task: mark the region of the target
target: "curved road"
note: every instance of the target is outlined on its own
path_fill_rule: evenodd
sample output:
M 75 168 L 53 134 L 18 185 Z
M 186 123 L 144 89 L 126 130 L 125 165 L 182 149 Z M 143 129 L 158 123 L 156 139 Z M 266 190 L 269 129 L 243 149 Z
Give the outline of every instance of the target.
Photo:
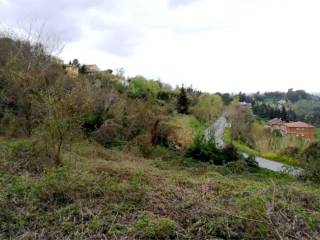
M 220 118 L 216 120 L 212 126 L 205 130 L 205 137 L 208 141 L 211 137 L 214 137 L 217 148 L 222 149 L 225 145 L 223 138 L 224 133 L 225 129 L 229 125 L 226 118 L 224 112 Z M 271 160 L 255 156 L 256 160 L 261 168 L 263 168 L 278 172 L 282 172 L 292 168 L 294 167 L 284 164 Z M 293 173 L 294 175 L 298 174 L 301 170 L 294 168 Z M 245 156 L 249 155 L 245 153 L 241 153 Z

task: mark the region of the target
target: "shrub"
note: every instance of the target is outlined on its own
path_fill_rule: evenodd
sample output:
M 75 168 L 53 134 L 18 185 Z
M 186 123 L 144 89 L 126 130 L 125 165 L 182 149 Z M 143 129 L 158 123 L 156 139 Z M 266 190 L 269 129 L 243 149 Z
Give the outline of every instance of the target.
M 172 149 L 185 150 L 191 146 L 195 137 L 199 131 L 202 131 L 202 126 L 196 118 L 190 115 L 185 115 L 179 114 L 168 119 L 160 122 L 156 134 L 156 143 L 164 146 L 172 148 Z
M 21 127 L 23 123 L 23 119 L 21 119 L 16 116 L 11 112 L 9 111 L 5 111 L 7 112 L 4 112 L 2 117 L 0 121 L 0 133 L 6 136 L 11 137 L 16 137 L 23 136 L 24 134 L 23 128 L 21 128 Z
M 303 160 L 302 165 L 304 168 L 303 175 L 304 179 L 305 179 L 311 180 L 315 182 L 320 182 L 320 142 L 314 142 L 306 149 L 305 150 L 302 155 L 303 156 Z
M 217 149 L 215 143 L 211 138 L 209 141 L 205 139 L 204 135 L 198 135 L 189 149 L 187 150 L 186 155 L 187 157 L 191 157 L 197 160 L 205 162 L 212 163 L 210 164 L 222 165 L 229 161 L 231 159 L 227 159 L 226 156 L 222 150 Z
M 226 168 L 229 170 L 230 170 L 231 173 L 236 174 L 240 174 L 246 171 L 247 171 L 248 167 L 247 169 L 247 164 L 245 160 L 240 160 L 238 161 L 230 162 L 226 164 Z
M 196 104 L 191 110 L 192 114 L 196 116 L 198 120 L 204 123 L 210 123 L 217 119 L 219 115 L 220 115 L 222 111 L 223 103 L 221 98 L 219 95 L 203 94 L 198 98 L 198 100 Z
M 83 130 L 88 133 L 93 131 L 99 128 L 103 123 L 103 109 L 98 109 L 97 111 L 90 113 L 87 114 L 84 118 L 84 122 L 82 126 Z
M 175 231 L 177 227 L 175 222 L 172 220 L 168 218 L 158 217 L 151 214 L 144 214 L 140 216 L 139 216 L 135 224 L 134 225 L 134 232 L 140 237 L 138 238 L 147 239 L 172 239 L 175 235 Z
M 35 141 L 27 140 L 18 140 L 20 141 L 13 142 L 6 145 L 2 150 L 7 152 L 5 162 L 4 160 L 4 165 L 7 170 L 15 172 L 21 172 L 26 171 L 30 173 L 41 173 L 45 167 L 49 164 L 50 160 L 46 150 L 44 146 L 40 143 Z
M 248 168 L 250 169 L 248 170 L 255 170 L 259 168 L 259 165 L 257 161 L 256 162 L 256 157 L 254 155 L 250 155 L 244 159 L 246 163 Z

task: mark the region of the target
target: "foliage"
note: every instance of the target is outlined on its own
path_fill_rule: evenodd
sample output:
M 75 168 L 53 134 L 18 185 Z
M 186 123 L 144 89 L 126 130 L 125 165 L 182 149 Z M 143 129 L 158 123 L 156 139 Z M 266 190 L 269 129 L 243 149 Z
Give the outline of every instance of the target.
M 231 143 L 241 152 L 242 152 L 246 153 L 250 155 L 259 156 L 267 159 L 276 161 L 284 163 L 293 166 L 297 166 L 299 165 L 298 158 L 296 158 L 292 156 L 286 155 L 288 153 L 284 152 L 286 148 L 279 148 L 279 142 L 274 145 L 277 149 L 273 148 L 273 151 L 277 152 L 268 151 L 269 150 L 263 151 L 260 147 L 261 142 L 259 140 L 256 144 L 256 149 L 254 149 L 250 147 L 242 142 L 234 140 L 231 139 L 231 135 L 229 130 L 226 130 L 224 134 L 224 139 L 227 143 Z M 288 146 L 288 143 L 286 139 L 284 139 L 284 146 Z M 300 148 L 299 151 L 305 147 L 301 145 L 301 141 L 299 144 Z M 267 138 L 266 140 L 269 141 L 270 139 L 268 140 L 268 136 L 264 136 L 261 138 Z M 277 153 L 279 150 L 281 152 Z M 269 147 L 266 149 L 270 149 Z M 301 154 L 299 154 L 300 158 Z
M 134 230 L 139 238 L 144 239 L 170 239 L 174 237 L 175 235 L 175 231 L 177 227 L 175 222 L 170 219 L 166 218 L 157 217 L 153 215 L 148 214 L 144 214 L 139 216 L 135 224 L 134 225 Z
M 90 98 L 90 86 L 85 82 L 74 82 L 75 86 L 69 90 L 64 88 L 63 85 L 56 85 L 52 88 L 42 92 L 38 95 L 40 100 L 43 114 L 43 121 L 38 130 L 38 137 L 41 138 L 49 150 L 49 154 L 57 165 L 62 165 L 60 154 L 68 138 L 73 137 L 74 133 L 79 133 L 82 125 L 84 116 L 89 112 L 92 105 L 93 98 Z
M 22 173 L 25 172 L 31 174 L 41 174 L 45 168 L 50 166 L 50 159 L 44 146 L 40 143 L 34 140 L 18 140 L 18 141 L 7 143 L 6 142 L 2 143 L 0 149 L 2 153 L 3 161 L 2 168 L 9 172 L 15 173 L 16 172 Z
M 188 148 L 192 143 L 196 136 L 196 135 L 205 130 L 203 126 L 194 116 L 188 115 L 177 114 L 170 117 L 160 122 L 156 134 L 156 143 L 173 149 L 184 150 Z
M 233 145 L 230 145 L 225 148 L 221 150 L 217 148 L 213 139 L 207 140 L 205 139 L 204 135 L 199 134 L 195 139 L 193 143 L 187 150 L 186 155 L 187 157 L 191 157 L 197 160 L 217 165 L 223 165 L 229 162 L 235 161 L 239 160 L 240 157 L 237 151 L 234 147 Z
M 254 117 L 252 112 L 249 108 L 240 106 L 236 103 L 234 103 L 229 107 L 228 112 L 228 118 L 231 124 L 231 138 L 234 140 L 241 141 L 249 145 L 250 146 L 254 146 L 254 142 L 252 132 L 253 125 L 254 121 Z
M 153 99 L 157 97 L 161 90 L 161 86 L 160 82 L 151 80 L 149 81 L 145 79 L 145 78 L 141 76 L 136 76 L 138 77 L 131 78 L 129 81 L 129 90 L 128 95 L 133 98 L 144 99 Z M 162 96 L 164 95 L 159 95 Z
M 317 182 L 320 182 L 320 142 L 314 142 L 307 148 L 305 150 L 302 155 L 303 157 L 302 164 L 304 168 L 303 175 L 304 178 L 310 180 Z
M 173 153 L 165 159 L 158 158 L 152 159 L 138 158 L 120 151 L 106 149 L 98 145 L 86 141 L 74 145 L 72 149 L 63 153 L 65 161 L 64 166 L 46 171 L 42 177 L 21 176 L 18 172 L 10 173 L 0 169 L 0 205 L 2 210 L 0 214 L 0 235 L 2 239 L 31 238 L 38 236 L 42 239 L 138 239 L 207 239 L 214 238 L 227 239 L 276 239 L 279 235 L 284 239 L 293 236 L 298 239 L 303 239 L 306 233 L 315 239 L 319 234 L 319 196 L 318 185 L 306 185 L 293 177 L 264 170 L 252 172 L 246 171 L 232 175 L 222 175 L 218 169 L 226 167 L 204 165 L 198 162 L 188 165 L 176 160 Z M 242 160 L 233 164 L 244 166 Z
M 198 99 L 196 104 L 192 107 L 191 111 L 193 115 L 195 115 L 198 119 L 200 121 L 204 123 L 211 123 L 215 121 L 221 114 L 222 112 L 223 104 L 222 100 L 220 96 L 216 94 L 215 95 L 207 94 L 201 94 Z
M 181 87 L 180 92 L 177 99 L 177 106 L 176 106 L 178 113 L 184 114 L 188 114 L 189 112 L 189 107 L 190 103 L 188 98 L 187 93 L 184 87 Z

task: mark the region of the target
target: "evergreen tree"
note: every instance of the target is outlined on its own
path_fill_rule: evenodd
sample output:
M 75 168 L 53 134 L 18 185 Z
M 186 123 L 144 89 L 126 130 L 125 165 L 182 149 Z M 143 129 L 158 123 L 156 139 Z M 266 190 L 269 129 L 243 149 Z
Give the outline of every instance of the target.
M 282 106 L 281 113 L 281 119 L 286 122 L 288 122 L 288 116 L 285 106 Z
M 181 87 L 180 92 L 178 96 L 177 105 L 177 111 L 180 113 L 184 114 L 188 114 L 189 110 L 189 103 L 190 105 L 185 88 L 182 85 L 182 89 Z

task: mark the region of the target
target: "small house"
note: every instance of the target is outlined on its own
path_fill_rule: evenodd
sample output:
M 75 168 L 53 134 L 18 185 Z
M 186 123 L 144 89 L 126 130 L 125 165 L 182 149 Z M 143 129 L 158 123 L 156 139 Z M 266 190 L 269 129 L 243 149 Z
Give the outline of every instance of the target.
M 283 136 L 288 135 L 305 138 L 305 139 L 309 140 L 313 140 L 315 137 L 315 127 L 311 125 L 304 122 L 299 121 L 297 122 L 285 122 L 278 118 L 271 119 L 268 123 L 267 127 L 272 131 L 279 131 Z
M 83 65 L 83 73 L 86 74 L 94 74 L 100 72 L 100 70 L 97 65 L 93 64 L 89 64 L 91 65 Z
M 79 70 L 77 66 L 70 64 L 64 64 L 63 67 L 65 74 L 69 76 L 70 77 L 77 77 L 79 74 Z
M 315 137 L 315 127 L 307 123 L 298 121 L 299 122 L 293 122 L 285 123 L 286 131 L 288 135 L 293 135 L 297 137 L 302 137 L 306 139 L 313 140 Z

